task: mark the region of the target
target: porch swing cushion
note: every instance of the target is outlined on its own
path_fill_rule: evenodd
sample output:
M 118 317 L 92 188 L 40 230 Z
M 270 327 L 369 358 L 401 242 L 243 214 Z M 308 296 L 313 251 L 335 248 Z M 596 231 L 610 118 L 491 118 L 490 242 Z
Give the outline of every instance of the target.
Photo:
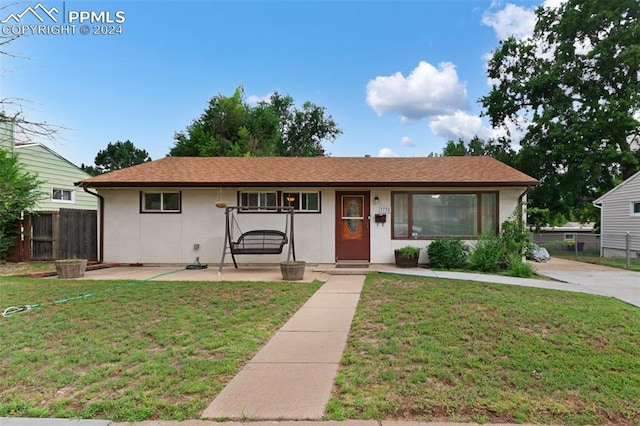
M 237 241 L 231 243 L 231 252 L 234 254 L 282 254 L 283 246 L 288 242 L 286 233 L 276 230 L 252 230 L 241 234 Z

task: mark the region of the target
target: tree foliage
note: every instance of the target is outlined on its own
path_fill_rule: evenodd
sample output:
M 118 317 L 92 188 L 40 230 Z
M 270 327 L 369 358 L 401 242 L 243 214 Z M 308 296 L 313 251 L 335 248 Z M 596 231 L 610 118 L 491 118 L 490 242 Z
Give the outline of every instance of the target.
M 151 158 L 146 150 L 136 148 L 130 140 L 124 142 L 118 141 L 114 143 L 109 142 L 106 148 L 98 152 L 94 160 L 94 166 L 90 166 L 82 164 L 80 168 L 93 176 L 117 170 L 151 161 Z
M 5 259 L 9 249 L 12 245 L 11 231 L 13 230 L 16 222 L 20 217 L 22 213 L 30 212 L 44 195 L 38 189 L 42 182 L 36 175 L 25 171 L 16 156 L 4 150 L 0 149 L 0 259 Z
M 537 24 L 532 38 L 521 40 L 510 38 L 502 42 L 489 61 L 488 74 L 495 82 L 489 94 L 481 100 L 492 125 L 497 127 L 512 124 L 525 131 L 516 163 L 520 170 L 540 180 L 542 184 L 531 192 L 530 199 L 538 207 L 569 216 L 586 219 L 593 215 L 591 201 L 640 169 L 640 154 L 631 148 L 633 140 L 638 141 L 640 101 L 640 2 L 636 0 L 568 0 L 556 8 L 542 7 L 537 10 Z
M 220 94 L 212 98 L 203 114 L 189 125 L 184 132 L 179 132 L 174 135 L 175 142 L 169 155 L 174 156 L 314 156 L 322 147 L 322 142 L 334 140 L 342 132 L 330 116 L 326 115 L 325 109 L 310 102 L 305 102 L 301 110 L 295 107 L 293 98 L 287 95 L 283 96 L 276 92 L 270 96 L 269 101 L 262 101 L 254 106 L 245 101 L 243 88 L 239 86 L 231 97 Z
M 476 136 L 467 143 L 460 138 L 457 142 L 452 140 L 448 141 L 442 152 L 442 156 L 490 156 L 506 164 L 517 168 L 517 153 L 506 138 L 502 138 L 495 140 L 491 139 L 486 141 Z

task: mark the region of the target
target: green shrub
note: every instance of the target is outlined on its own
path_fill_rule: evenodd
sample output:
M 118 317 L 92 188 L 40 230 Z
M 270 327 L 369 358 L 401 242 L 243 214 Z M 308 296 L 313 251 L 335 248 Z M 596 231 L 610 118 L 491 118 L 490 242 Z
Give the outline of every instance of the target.
M 408 245 L 397 249 L 398 252 L 407 257 L 416 258 L 414 257 L 419 257 L 421 250 L 421 248 L 414 246 Z
M 432 268 L 441 269 L 455 269 L 464 268 L 467 262 L 468 248 L 461 240 L 453 239 L 439 239 L 430 243 L 427 249 L 427 252 L 430 264 Z
M 470 269 L 483 272 L 495 272 L 502 269 L 506 265 L 505 258 L 505 249 L 500 237 L 488 234 L 482 234 L 479 238 L 475 246 L 471 251 L 469 258 Z
M 530 264 L 522 261 L 522 258 L 518 256 L 513 256 L 510 260 L 507 269 L 506 274 L 510 276 L 526 278 L 531 277 L 535 275 L 535 271 L 534 267 Z
M 522 217 L 522 205 L 519 205 L 510 218 L 502 223 L 500 235 L 481 235 L 470 255 L 470 269 L 484 272 L 496 272 L 506 270 L 508 274 L 515 276 L 531 276 L 534 270 L 522 261 L 522 257 L 530 253 L 532 245 L 530 232 L 525 229 Z

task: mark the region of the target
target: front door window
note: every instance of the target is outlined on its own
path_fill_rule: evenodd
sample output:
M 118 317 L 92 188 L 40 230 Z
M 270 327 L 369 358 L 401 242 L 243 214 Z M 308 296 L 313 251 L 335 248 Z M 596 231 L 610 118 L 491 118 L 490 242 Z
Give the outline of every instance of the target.
M 342 235 L 344 239 L 353 240 L 359 240 L 363 238 L 364 211 L 363 213 L 364 200 L 364 196 L 342 196 L 342 219 L 343 223 L 342 230 Z

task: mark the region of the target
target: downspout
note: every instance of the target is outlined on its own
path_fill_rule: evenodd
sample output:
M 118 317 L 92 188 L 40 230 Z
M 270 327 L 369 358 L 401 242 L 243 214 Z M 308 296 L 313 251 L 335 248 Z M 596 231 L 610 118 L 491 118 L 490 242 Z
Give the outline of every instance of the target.
M 518 206 L 522 206 L 524 197 L 530 192 L 531 188 L 531 186 L 527 186 L 525 190 L 518 198 Z M 523 218 L 521 214 L 520 221 L 524 220 L 526 227 L 526 216 Z M 523 214 L 526 210 L 523 209 Z
M 601 211 L 600 214 L 600 227 L 599 231 L 600 239 L 599 237 L 600 243 L 600 248 L 599 246 L 600 253 L 600 257 L 603 257 L 603 247 L 602 228 L 602 204 L 598 204 L 594 201 L 596 201 L 595 199 L 592 203 L 592 204 Z
M 99 252 L 98 259 L 98 263 L 103 263 L 104 235 L 104 197 L 95 192 L 89 191 L 86 186 L 82 186 L 83 190 L 87 193 L 96 197 L 99 199 L 99 226 L 98 224 L 99 230 L 99 237 L 98 248 Z

